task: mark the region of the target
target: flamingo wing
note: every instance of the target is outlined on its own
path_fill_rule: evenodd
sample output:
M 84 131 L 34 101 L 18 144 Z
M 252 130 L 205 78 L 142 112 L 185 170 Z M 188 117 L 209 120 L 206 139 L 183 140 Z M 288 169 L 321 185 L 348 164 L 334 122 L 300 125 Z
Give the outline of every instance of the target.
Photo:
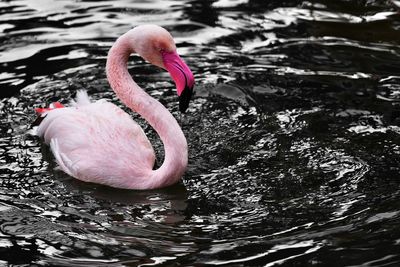
M 77 103 L 74 107 L 65 107 L 46 111 L 46 116 L 37 129 L 37 134 L 43 138 L 50 147 L 60 168 L 66 173 L 83 181 L 104 184 L 115 187 L 124 187 L 133 183 L 135 178 L 143 178 L 151 171 L 155 161 L 154 150 L 142 129 L 130 116 L 121 109 L 113 104 L 103 100 L 92 103 L 86 102 L 79 104 L 79 97 Z

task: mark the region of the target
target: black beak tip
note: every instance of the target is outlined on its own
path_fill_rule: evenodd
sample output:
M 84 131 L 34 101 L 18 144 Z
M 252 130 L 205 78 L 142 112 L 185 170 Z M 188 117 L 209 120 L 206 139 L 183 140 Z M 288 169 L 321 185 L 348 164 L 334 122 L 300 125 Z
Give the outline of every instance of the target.
M 188 107 L 189 107 L 189 103 L 192 97 L 193 93 L 193 88 L 185 87 L 185 89 L 184 89 L 179 97 L 179 108 L 180 112 L 185 113 Z

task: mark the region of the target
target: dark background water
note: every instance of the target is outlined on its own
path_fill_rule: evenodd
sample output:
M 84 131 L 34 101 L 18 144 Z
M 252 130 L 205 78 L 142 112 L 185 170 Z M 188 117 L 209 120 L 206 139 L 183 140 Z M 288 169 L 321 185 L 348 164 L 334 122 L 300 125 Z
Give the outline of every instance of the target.
M 0 2 L 0 266 L 152 266 L 156 265 L 299 266 L 400 266 L 400 184 L 399 175 L 400 153 L 400 17 L 395 1 L 267 1 L 263 0 L 175 1 L 111 1 L 22 0 Z M 165 189 L 150 191 L 119 190 L 80 182 L 55 169 L 54 161 L 48 149 L 32 134 L 33 108 L 58 100 L 65 103 L 84 87 L 95 99 L 106 98 L 120 105 L 108 85 L 104 69 L 107 52 L 116 38 L 134 26 L 142 23 L 154 23 L 165 27 L 175 36 L 178 49 L 192 69 L 197 81 L 195 98 L 186 116 L 179 114 L 173 84 L 167 75 L 137 57 L 132 57 L 129 68 L 136 81 L 171 110 L 181 124 L 190 145 L 189 168 L 181 183 Z M 155 133 L 133 113 L 145 129 L 162 161 L 162 146 Z

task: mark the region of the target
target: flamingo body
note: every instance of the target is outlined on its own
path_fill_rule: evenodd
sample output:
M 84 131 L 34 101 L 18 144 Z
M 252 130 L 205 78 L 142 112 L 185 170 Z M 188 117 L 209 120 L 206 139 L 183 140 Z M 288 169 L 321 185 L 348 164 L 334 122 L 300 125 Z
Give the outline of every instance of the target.
M 83 181 L 104 184 L 115 187 L 125 188 L 140 187 L 140 184 L 131 184 L 140 181 L 150 174 L 155 161 L 155 153 L 148 139 L 141 128 L 130 116 L 117 106 L 104 100 L 100 100 L 89 104 L 78 102 L 75 107 L 70 107 L 54 109 L 46 115 L 46 119 L 40 124 L 37 130 L 38 135 L 44 137 L 45 142 L 49 144 L 57 162 L 64 172 Z M 86 93 L 80 92 L 84 97 Z
M 183 79 L 190 80 L 192 87 L 194 82 L 192 73 L 177 71 L 175 66 L 172 72 L 169 66 L 165 67 L 163 53 L 176 54 L 172 38 L 163 28 L 153 25 L 149 26 L 139 26 L 118 39 L 109 54 L 107 64 L 107 75 L 112 87 L 119 97 L 126 105 L 146 119 L 159 135 L 165 147 L 165 159 L 163 165 L 157 170 L 153 170 L 155 155 L 153 148 L 140 126 L 125 112 L 120 108 L 104 99 L 92 103 L 85 91 L 78 91 L 76 100 L 71 107 L 65 107 L 57 102 L 55 108 L 41 109 L 36 110 L 44 117 L 37 130 L 37 135 L 43 137 L 45 142 L 49 145 L 60 168 L 69 175 L 86 182 L 97 183 L 119 188 L 138 189 L 149 189 L 167 186 L 176 182 L 184 173 L 187 163 L 187 143 L 182 131 L 174 118 L 165 107 L 142 90 L 131 78 L 126 67 L 126 62 L 133 51 L 152 59 L 153 63 L 168 70 L 177 85 L 183 83 Z M 155 51 L 136 46 L 134 40 L 139 40 L 143 43 L 150 42 L 149 47 L 156 47 Z M 185 90 L 186 85 L 179 85 L 178 92 Z M 188 69 L 185 63 L 177 56 L 183 66 Z M 152 36 L 157 36 L 157 41 L 151 40 Z M 146 34 L 140 34 L 145 30 Z

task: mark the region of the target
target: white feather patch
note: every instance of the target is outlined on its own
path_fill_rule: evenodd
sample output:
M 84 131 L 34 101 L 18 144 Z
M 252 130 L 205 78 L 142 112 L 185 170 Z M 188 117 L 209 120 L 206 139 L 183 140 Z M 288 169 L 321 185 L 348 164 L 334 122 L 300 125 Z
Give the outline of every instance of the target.
M 76 99 L 71 101 L 71 105 L 74 106 L 80 106 L 87 105 L 91 104 L 90 98 L 89 97 L 86 91 L 87 90 L 78 90 L 76 95 Z
M 63 153 L 60 150 L 59 144 L 57 139 L 53 138 L 52 140 L 51 138 L 50 146 L 54 156 L 55 156 L 56 161 L 62 170 L 71 176 L 75 176 L 76 172 L 73 167 L 73 164 L 69 158 Z

